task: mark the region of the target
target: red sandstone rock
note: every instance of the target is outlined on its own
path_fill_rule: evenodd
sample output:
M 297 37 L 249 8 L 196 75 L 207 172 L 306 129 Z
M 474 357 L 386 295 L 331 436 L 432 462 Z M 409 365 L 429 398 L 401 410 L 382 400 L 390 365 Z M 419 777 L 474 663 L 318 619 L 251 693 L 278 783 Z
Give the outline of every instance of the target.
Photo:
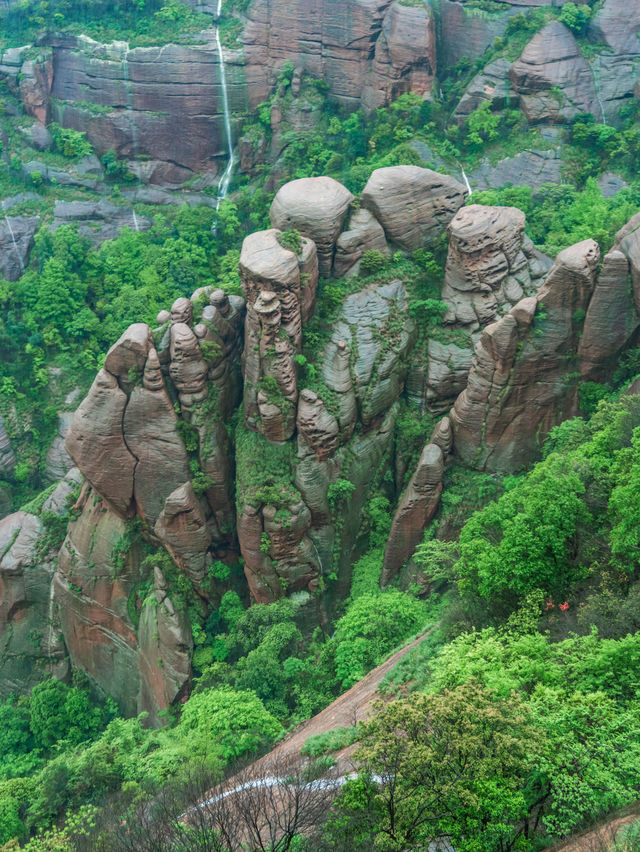
M 486 327 L 476 347 L 467 387 L 459 396 L 450 414 L 456 455 L 470 467 L 507 473 L 524 467 L 535 459 L 541 442 L 553 426 L 577 412 L 576 379 L 567 378 L 566 358 L 577 351 L 580 328 L 576 318 L 577 312 L 586 310 L 594 288 L 599 255 L 598 245 L 592 240 L 586 240 L 561 252 L 537 296 L 524 299 L 500 320 Z
M 361 196 L 361 204 L 372 213 L 383 227 L 388 240 L 409 251 L 432 245 L 441 235 L 458 210 L 464 204 L 466 189 L 453 178 L 416 166 L 394 166 L 374 170 Z
M 134 472 L 137 461 L 126 444 L 122 430 L 123 418 L 128 396 L 118 387 L 117 379 L 104 368 L 98 374 L 87 396 L 75 413 L 72 425 L 66 437 L 66 446 L 68 453 L 86 478 L 99 494 L 105 498 L 122 516 L 130 513 L 132 503 Z
M 434 515 L 439 504 L 442 490 L 442 478 L 444 470 L 443 452 L 440 446 L 429 443 L 423 450 L 415 472 L 401 498 L 393 520 L 385 551 L 380 585 L 385 586 L 412 555 L 417 545 L 421 540 L 426 525 Z
M 353 196 L 345 187 L 330 177 L 315 177 L 291 181 L 280 188 L 273 201 L 270 211 L 270 218 L 272 226 L 283 231 L 294 229 L 314 242 L 317 250 L 319 274 L 324 277 L 329 277 L 331 273 L 336 240 L 342 229 L 343 223 Z
M 520 95 L 521 107 L 530 123 L 567 121 L 579 113 L 596 113 L 598 106 L 592 73 L 569 29 L 558 21 L 551 21 L 534 36 L 525 48 L 518 61 L 513 63 L 510 70 L 510 78 L 514 91 Z

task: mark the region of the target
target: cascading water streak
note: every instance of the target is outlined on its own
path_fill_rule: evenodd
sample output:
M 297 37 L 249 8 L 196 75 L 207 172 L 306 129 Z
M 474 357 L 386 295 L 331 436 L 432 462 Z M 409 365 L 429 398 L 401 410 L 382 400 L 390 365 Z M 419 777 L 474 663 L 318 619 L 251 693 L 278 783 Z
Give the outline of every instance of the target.
M 216 202 L 216 211 L 220 204 L 227 196 L 235 162 L 230 115 L 226 72 L 220 36 L 219 23 L 222 10 L 222 0 L 218 0 L 216 16 L 215 39 L 219 61 L 220 82 L 222 94 L 222 102 L 228 158 L 226 167 L 219 181 Z
M 8 229 L 12 242 L 15 253 L 21 272 L 24 273 L 24 265 L 17 244 L 12 226 L 6 212 L 4 200 L 1 203 L 4 219 Z
M 129 50 L 127 45 L 127 49 L 121 60 L 122 65 L 123 77 L 125 85 L 127 108 L 130 118 L 131 134 L 134 160 L 138 153 L 137 126 L 133 116 L 134 112 L 131 85 L 129 74 L 128 57 Z M 139 226 L 135 210 L 132 204 L 132 217 L 135 232 L 139 232 Z M 138 189 L 140 185 L 140 179 L 138 175 L 137 179 Z
M 462 175 L 466 185 L 467 191 L 468 189 L 469 196 L 471 196 L 473 192 L 472 188 L 469 182 L 468 178 L 464 169 L 462 166 L 460 166 Z
M 599 106 L 601 114 L 602 124 L 606 126 L 607 124 L 605 112 L 600 93 L 600 71 L 599 64 L 594 63 L 592 71 L 594 83 L 594 88 L 597 102 Z

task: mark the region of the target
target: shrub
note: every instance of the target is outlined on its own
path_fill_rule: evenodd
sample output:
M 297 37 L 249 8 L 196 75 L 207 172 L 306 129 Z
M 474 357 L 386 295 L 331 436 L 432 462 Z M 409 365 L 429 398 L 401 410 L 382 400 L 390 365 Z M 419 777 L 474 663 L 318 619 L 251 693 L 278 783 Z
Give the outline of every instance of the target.
M 387 263 L 387 259 L 384 254 L 377 250 L 367 250 L 364 253 L 360 261 L 360 272 L 364 275 L 372 275 L 381 272 Z
M 281 725 L 265 708 L 263 704 L 253 692 L 212 689 L 191 696 L 185 707 L 178 728 L 178 734 L 188 739 L 192 734 L 217 743 L 225 759 L 234 759 L 246 752 L 255 751 L 260 747 L 272 743 L 283 731 Z
M 354 600 L 336 626 L 335 638 L 336 646 L 336 672 L 344 690 L 349 688 L 364 676 L 366 672 L 382 661 L 385 655 L 404 640 L 418 632 L 425 623 L 427 611 L 424 603 L 396 589 L 388 589 L 374 594 L 364 594 Z

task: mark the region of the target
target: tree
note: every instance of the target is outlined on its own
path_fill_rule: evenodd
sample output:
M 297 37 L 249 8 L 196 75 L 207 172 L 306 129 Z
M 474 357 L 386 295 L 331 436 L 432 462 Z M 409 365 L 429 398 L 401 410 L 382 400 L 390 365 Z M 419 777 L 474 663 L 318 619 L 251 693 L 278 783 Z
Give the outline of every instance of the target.
M 515 694 L 505 701 L 473 682 L 437 695 L 414 694 L 386 705 L 378 704 L 376 716 L 362 725 L 360 743 L 353 756 L 364 776 L 374 782 L 377 788 L 374 799 L 379 818 L 374 830 L 375 848 L 400 850 L 425 846 L 437 839 L 448 837 L 459 852 L 482 852 L 511 849 L 519 836 L 527 830 L 527 820 L 533 804 L 528 794 L 527 782 L 536 757 L 544 746 L 520 698 Z M 338 812 L 343 805 L 343 795 L 337 804 Z
M 235 691 L 228 689 L 210 689 L 192 696 L 185 706 L 176 734 L 183 739 L 197 738 L 217 743 L 225 759 L 236 758 L 248 751 L 254 751 L 263 745 L 271 742 L 282 733 L 282 726 L 266 709 L 255 693 L 248 691 Z
M 473 516 L 466 524 L 460 536 L 460 559 L 456 566 L 462 594 L 478 595 L 490 602 L 495 612 L 507 613 L 516 608 L 528 592 L 538 587 L 553 596 L 565 593 L 569 584 L 579 578 L 583 570 L 571 560 L 572 547 L 580 527 L 587 525 L 591 517 L 583 498 L 585 487 L 579 473 L 569 460 L 558 454 L 551 454 L 514 488 Z
M 48 679 L 35 686 L 32 692 L 30 702 L 30 727 L 37 745 L 47 748 L 64 739 L 73 744 L 79 743 L 92 737 L 100 730 L 104 722 L 104 715 L 100 708 L 92 705 L 87 692 L 77 687 L 69 687 L 60 681 Z
M 582 34 L 591 18 L 591 9 L 588 4 L 582 3 L 578 5 L 572 2 L 563 3 L 559 18 L 560 22 L 562 23 L 575 33 Z
M 426 618 L 426 608 L 424 603 L 396 589 L 389 589 L 373 594 L 364 594 L 356 598 L 337 624 L 334 638 L 336 647 L 335 655 L 336 673 L 341 681 L 343 689 L 348 689 L 383 659 L 383 657 L 403 640 L 417 633 L 424 625 Z

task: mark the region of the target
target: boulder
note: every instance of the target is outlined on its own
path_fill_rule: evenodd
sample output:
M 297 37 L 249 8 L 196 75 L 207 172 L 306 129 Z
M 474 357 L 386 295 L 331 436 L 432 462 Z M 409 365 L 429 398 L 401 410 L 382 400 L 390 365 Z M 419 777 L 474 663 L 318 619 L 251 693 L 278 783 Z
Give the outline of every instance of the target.
M 273 200 L 270 211 L 270 218 L 272 226 L 282 231 L 293 229 L 314 242 L 317 250 L 319 274 L 325 278 L 331 275 L 336 240 L 341 231 L 350 204 L 353 200 L 353 195 L 342 185 L 330 177 L 317 177 L 294 180 L 281 187 Z
M 529 42 L 518 60 L 511 65 L 510 78 L 514 90 L 520 97 L 521 107 L 530 123 L 548 122 L 552 123 L 567 122 L 580 112 L 597 114 L 598 104 L 592 72 L 570 30 L 558 21 L 553 20 L 544 26 Z
M 322 461 L 333 456 L 339 445 L 340 428 L 337 419 L 328 410 L 322 399 L 313 391 L 305 389 L 300 392 L 297 415 L 298 447 L 299 456 L 303 451 L 301 445 L 313 452 L 318 460 Z
M 409 251 L 433 245 L 440 237 L 455 214 L 464 203 L 467 193 L 462 184 L 448 176 L 416 166 L 394 166 L 374 170 L 361 196 L 361 204 L 373 214 L 382 226 L 389 241 Z
M 442 299 L 449 306 L 444 322 L 461 324 L 474 328 L 492 321 L 502 306 L 515 304 L 524 294 L 532 289 L 532 281 L 524 248 L 525 215 L 515 207 L 491 207 L 474 204 L 460 209 L 449 225 L 449 243 Z
M 348 275 L 359 275 L 361 257 L 368 251 L 377 251 L 387 255 L 389 251 L 383 228 L 371 213 L 364 208 L 359 208 L 350 217 L 348 229 L 341 233 L 337 240 L 334 264 L 334 276 L 338 278 Z

